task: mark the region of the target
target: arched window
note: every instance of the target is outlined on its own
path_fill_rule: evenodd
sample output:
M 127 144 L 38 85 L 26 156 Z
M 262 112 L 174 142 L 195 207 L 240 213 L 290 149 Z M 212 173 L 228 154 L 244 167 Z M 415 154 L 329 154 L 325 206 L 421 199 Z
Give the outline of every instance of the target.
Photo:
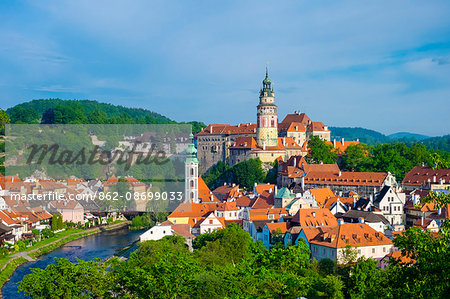
M 195 181 L 191 180 L 191 185 L 190 183 L 191 187 L 194 187 L 194 182 Z
M 193 201 L 194 197 L 194 192 L 191 192 L 191 198 Z
M 195 175 L 194 174 L 194 170 L 195 169 L 191 168 L 191 176 Z

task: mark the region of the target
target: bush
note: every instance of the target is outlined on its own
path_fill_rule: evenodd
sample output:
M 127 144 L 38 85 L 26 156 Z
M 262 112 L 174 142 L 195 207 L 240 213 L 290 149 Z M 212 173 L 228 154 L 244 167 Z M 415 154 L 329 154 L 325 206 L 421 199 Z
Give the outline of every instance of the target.
M 45 238 L 50 238 L 56 235 L 55 234 L 52 230 L 51 230 L 47 228 L 45 229 L 43 229 L 42 232 L 42 236 Z

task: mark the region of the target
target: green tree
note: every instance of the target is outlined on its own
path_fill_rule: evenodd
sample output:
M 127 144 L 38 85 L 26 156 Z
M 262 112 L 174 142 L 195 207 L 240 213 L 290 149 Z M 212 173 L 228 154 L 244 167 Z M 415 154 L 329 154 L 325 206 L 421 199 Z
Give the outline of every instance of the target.
M 370 160 L 369 156 L 369 150 L 364 144 L 360 143 L 359 144 L 349 145 L 346 149 L 343 156 L 341 158 L 341 167 L 346 170 L 355 171 L 365 171 Z
M 88 261 L 77 260 L 76 264 L 70 262 L 66 259 L 55 259 L 57 263 L 48 265 L 45 269 L 36 268 L 32 269 L 32 274 L 25 275 L 18 287 L 19 291 L 23 291 L 25 295 L 34 298 L 91 298 L 108 297 L 109 290 L 112 290 L 111 280 L 106 270 L 108 263 L 102 264 L 99 259 Z
M 4 135 L 5 133 L 5 124 L 9 123 L 10 121 L 10 119 L 8 115 L 4 110 L 0 109 L 0 135 Z
M 57 214 L 53 214 L 52 217 L 51 225 L 52 231 L 54 231 L 58 230 L 58 216 Z
M 342 249 L 340 253 L 339 259 L 340 263 L 347 266 L 351 264 L 356 261 L 358 253 L 357 254 L 357 249 L 355 248 L 350 245 L 346 245 L 345 248 Z
M 8 109 L 10 116 L 12 124 L 13 123 L 17 123 L 30 124 L 39 123 L 39 116 L 35 109 L 27 107 L 27 108 L 20 106 L 16 106 L 9 110 Z
M 420 298 L 428 297 L 441 298 L 447 297 L 450 291 L 450 281 L 442 277 L 450 277 L 450 255 L 448 249 L 450 246 L 450 223 L 447 219 L 442 225 L 437 235 L 435 235 L 429 231 L 424 231 L 418 228 L 410 228 L 402 234 L 396 236 L 394 240 L 395 246 L 402 252 L 402 256 L 408 257 L 412 261 L 406 264 L 399 261 L 393 260 L 387 270 L 387 274 L 389 278 L 389 286 L 395 298 L 405 298 L 409 297 Z
M 307 158 L 309 163 L 318 163 L 322 162 L 325 164 L 332 164 L 336 163 L 337 155 L 335 151 L 332 146 L 328 144 L 317 136 L 312 136 L 308 143 L 308 154 Z
M 108 122 L 108 118 L 107 114 L 104 111 L 97 109 L 95 110 L 94 110 L 89 114 L 87 119 L 89 124 L 107 124 Z
M 256 159 L 250 159 L 246 161 L 240 162 L 233 166 L 232 171 L 233 178 L 234 182 L 245 188 L 250 188 L 256 183 L 262 182 L 265 176 L 263 170 L 261 166 L 262 164 L 261 160 L 258 158 Z

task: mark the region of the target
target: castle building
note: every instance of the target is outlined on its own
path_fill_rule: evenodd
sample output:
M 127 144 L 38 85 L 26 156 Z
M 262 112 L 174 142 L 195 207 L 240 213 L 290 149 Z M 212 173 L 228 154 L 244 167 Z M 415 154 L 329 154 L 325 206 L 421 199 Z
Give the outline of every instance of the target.
M 259 158 L 264 162 L 272 162 L 280 158 L 285 161 L 291 156 L 296 155 L 306 156 L 307 152 L 307 141 L 313 136 L 318 136 L 324 140 L 330 141 L 330 130 L 321 122 L 314 122 L 304 113 L 297 112 L 287 115 L 282 122 L 278 123 L 277 109 L 274 90 L 266 67 L 266 73 L 259 94 L 259 102 L 257 106 L 257 122 L 240 124 L 236 126 L 225 124 L 210 124 L 196 135 L 200 173 L 204 173 L 219 161 L 225 162 L 231 165 L 253 158 Z
M 256 139 L 258 147 L 265 148 L 266 146 L 273 147 L 278 147 L 278 128 L 277 111 L 277 107 L 274 102 L 274 91 L 271 85 L 271 82 L 268 76 L 268 71 L 266 66 L 266 73 L 262 88 L 260 91 L 260 95 L 259 97 L 260 101 L 257 107 L 257 122 Z

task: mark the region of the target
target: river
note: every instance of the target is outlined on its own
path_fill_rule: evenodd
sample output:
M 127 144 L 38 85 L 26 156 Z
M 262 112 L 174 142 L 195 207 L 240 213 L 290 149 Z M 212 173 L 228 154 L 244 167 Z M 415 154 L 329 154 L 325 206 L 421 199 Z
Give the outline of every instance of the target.
M 15 271 L 8 282 L 6 282 L 2 289 L 3 298 L 28 298 L 22 293 L 18 293 L 17 283 L 22 280 L 24 275 L 31 273 L 31 268 L 44 268 L 51 263 L 55 263 L 54 258 L 66 258 L 75 263 L 77 258 L 84 260 L 91 260 L 95 258 L 105 259 L 113 256 L 119 249 L 127 246 L 139 239 L 139 235 L 144 231 L 130 231 L 125 228 L 112 232 L 108 231 L 76 240 L 70 242 L 46 255 L 42 256 L 39 260 L 20 265 Z

